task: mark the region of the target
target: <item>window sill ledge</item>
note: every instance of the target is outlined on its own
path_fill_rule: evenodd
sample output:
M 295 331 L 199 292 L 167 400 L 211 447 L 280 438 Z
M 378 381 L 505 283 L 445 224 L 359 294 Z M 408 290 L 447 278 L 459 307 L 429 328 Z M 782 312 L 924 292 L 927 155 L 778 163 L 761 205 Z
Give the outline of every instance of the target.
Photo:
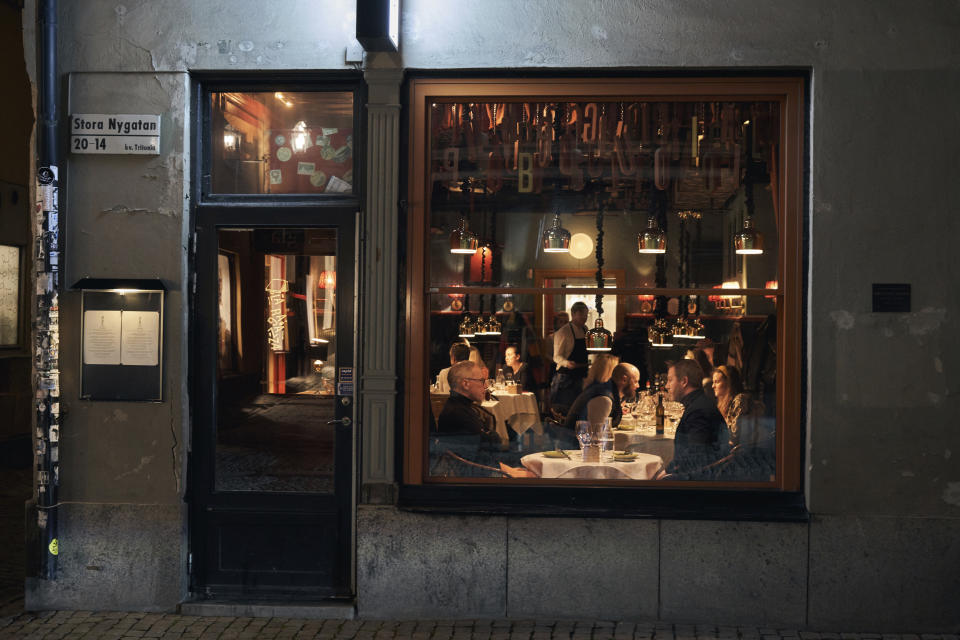
M 684 490 L 614 488 L 544 488 L 469 486 L 404 485 L 400 487 L 397 506 L 401 509 L 414 512 L 468 515 L 501 515 L 531 517 L 571 517 L 708 520 L 779 522 L 808 522 L 810 517 L 805 505 L 802 493 L 773 491 Z

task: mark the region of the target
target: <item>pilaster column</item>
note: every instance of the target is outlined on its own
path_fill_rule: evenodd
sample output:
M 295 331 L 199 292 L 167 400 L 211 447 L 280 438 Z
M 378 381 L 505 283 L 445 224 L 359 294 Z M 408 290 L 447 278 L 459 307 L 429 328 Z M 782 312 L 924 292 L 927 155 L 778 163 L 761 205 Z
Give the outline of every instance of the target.
M 398 201 L 399 123 L 400 113 L 399 94 L 402 72 L 398 69 L 367 69 L 364 74 L 368 85 L 366 191 L 363 221 L 365 238 L 362 269 L 362 349 L 361 462 L 362 468 L 360 501 L 364 503 L 392 502 L 395 494 L 396 409 L 397 377 L 396 370 L 398 281 Z

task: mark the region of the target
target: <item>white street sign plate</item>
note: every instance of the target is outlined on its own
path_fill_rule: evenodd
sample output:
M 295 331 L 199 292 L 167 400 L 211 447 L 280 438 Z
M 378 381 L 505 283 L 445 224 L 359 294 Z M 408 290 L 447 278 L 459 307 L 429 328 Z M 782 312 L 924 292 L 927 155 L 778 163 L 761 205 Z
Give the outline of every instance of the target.
M 70 149 L 72 153 L 83 154 L 114 154 L 159 155 L 160 123 L 160 115 L 102 114 L 73 114 L 71 118 L 71 136 Z

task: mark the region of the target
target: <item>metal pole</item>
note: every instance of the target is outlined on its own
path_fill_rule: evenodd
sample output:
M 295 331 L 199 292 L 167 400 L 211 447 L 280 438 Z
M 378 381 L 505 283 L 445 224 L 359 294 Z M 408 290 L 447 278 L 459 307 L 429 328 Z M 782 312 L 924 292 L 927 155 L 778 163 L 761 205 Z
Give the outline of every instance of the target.
M 36 316 L 34 338 L 35 397 L 36 403 L 35 459 L 39 538 L 41 542 L 40 577 L 49 580 L 56 579 L 59 551 L 58 528 L 59 444 L 60 414 L 59 336 L 59 319 L 58 296 L 61 285 L 61 254 L 58 196 L 58 135 L 57 0 L 39 0 L 39 115 L 37 174 L 36 265 Z

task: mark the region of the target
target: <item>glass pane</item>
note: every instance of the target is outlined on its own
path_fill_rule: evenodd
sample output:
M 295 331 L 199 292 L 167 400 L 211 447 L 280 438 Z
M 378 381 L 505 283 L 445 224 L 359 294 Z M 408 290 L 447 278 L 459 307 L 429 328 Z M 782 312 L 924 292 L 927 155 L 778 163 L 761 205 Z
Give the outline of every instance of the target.
M 20 246 L 0 245 L 0 345 L 7 346 L 18 345 L 18 340 L 20 287 Z
M 353 193 L 353 95 L 349 92 L 225 92 L 212 94 L 211 145 L 213 192 L 234 194 Z
M 482 296 L 440 293 L 430 296 L 431 318 L 429 398 L 429 432 L 430 476 L 443 477 L 541 478 L 545 481 L 655 480 L 770 482 L 776 475 L 776 296 L 698 305 L 699 297 L 650 299 L 646 296 L 603 296 L 603 327 L 610 331 L 608 351 L 588 351 L 589 338 L 578 349 L 577 340 L 597 316 L 596 297 L 577 294 L 564 296 L 493 294 Z M 592 445 L 599 440 L 604 448 L 595 460 L 576 433 L 578 418 L 591 424 Z M 663 400 L 662 430 L 657 429 L 657 405 Z M 601 423 L 609 416 L 611 431 L 605 439 Z M 586 313 L 580 316 L 577 306 L 586 303 Z M 593 399 L 609 398 L 607 405 Z M 577 284 L 575 275 L 565 281 Z
M 534 270 L 595 269 L 600 244 L 606 269 L 623 270 L 623 287 L 711 287 L 733 279 L 750 288 L 777 280 L 777 207 L 779 188 L 779 105 L 772 102 L 549 102 L 511 103 L 435 103 L 430 110 L 430 285 L 449 286 L 465 283 L 523 287 L 534 285 Z M 640 237 L 648 233 L 647 251 L 655 248 L 652 240 L 662 233 L 664 253 L 640 253 Z M 737 254 L 736 238 L 747 226 L 743 249 L 755 253 Z M 549 236 L 555 238 L 556 247 L 545 244 Z
M 219 291 L 216 488 L 222 490 L 333 492 L 335 429 L 325 423 L 334 418 L 334 374 L 336 363 L 336 232 L 332 229 L 228 229 L 219 231 L 218 281 Z

